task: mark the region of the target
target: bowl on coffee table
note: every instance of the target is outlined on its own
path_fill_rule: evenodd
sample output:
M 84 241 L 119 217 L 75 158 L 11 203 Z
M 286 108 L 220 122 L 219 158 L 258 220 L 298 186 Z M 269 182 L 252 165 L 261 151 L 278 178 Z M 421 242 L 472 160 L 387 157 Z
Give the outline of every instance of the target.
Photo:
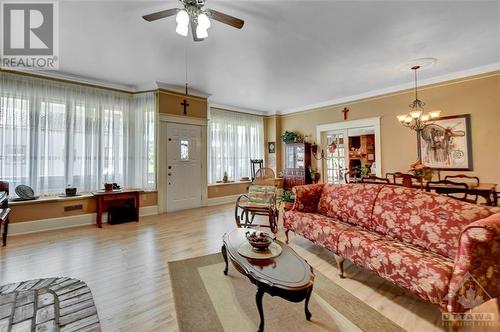
M 247 231 L 245 234 L 246 237 L 251 246 L 256 250 L 266 250 L 273 242 L 273 238 L 268 234 L 264 232 L 256 231 Z

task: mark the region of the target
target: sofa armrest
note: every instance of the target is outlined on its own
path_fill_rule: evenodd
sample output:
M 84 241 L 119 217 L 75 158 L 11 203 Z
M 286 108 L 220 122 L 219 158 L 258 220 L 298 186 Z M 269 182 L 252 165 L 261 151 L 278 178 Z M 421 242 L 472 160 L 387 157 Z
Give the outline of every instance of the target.
M 295 195 L 295 202 L 292 208 L 293 211 L 307 212 L 311 213 L 315 213 L 317 210 L 318 204 L 323 190 L 324 184 L 314 184 L 310 185 L 297 186 L 292 189 Z
M 450 282 L 448 294 L 448 310 L 454 312 L 464 312 L 471 308 L 489 300 L 500 296 L 500 212 L 485 218 L 474 222 L 467 226 L 461 233 L 458 250 Z M 469 289 L 473 289 L 473 292 L 465 293 Z

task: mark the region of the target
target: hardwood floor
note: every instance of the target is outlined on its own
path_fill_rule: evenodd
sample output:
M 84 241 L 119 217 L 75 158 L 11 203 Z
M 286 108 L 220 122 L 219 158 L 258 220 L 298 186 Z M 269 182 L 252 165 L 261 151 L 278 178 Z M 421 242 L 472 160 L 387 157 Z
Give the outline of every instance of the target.
M 55 276 L 68 276 L 85 281 L 92 290 L 104 331 L 178 331 L 167 262 L 220 252 L 222 234 L 235 227 L 233 211 L 233 205 L 223 205 L 141 218 L 141 223 L 130 223 L 112 226 L 105 224 L 101 230 L 91 226 L 10 237 L 7 246 L 0 251 L 0 285 L 22 280 Z M 414 297 L 385 281 L 346 262 L 346 279 L 339 279 L 335 261 L 331 253 L 298 236 L 291 235 L 291 246 L 317 270 L 407 330 L 428 332 L 440 330 L 440 311 L 433 306 Z M 491 300 L 480 307 L 480 311 L 495 312 L 497 307 Z M 277 237 L 285 239 L 281 230 Z

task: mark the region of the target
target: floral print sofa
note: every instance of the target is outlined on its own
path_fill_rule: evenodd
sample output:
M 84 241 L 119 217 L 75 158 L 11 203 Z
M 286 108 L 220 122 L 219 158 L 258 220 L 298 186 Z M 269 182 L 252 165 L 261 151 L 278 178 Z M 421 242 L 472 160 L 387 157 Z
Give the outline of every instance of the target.
M 499 298 L 500 291 L 500 209 L 466 203 L 447 197 L 399 186 L 375 184 L 348 184 L 344 185 L 317 184 L 294 187 L 296 200 L 292 209 L 284 214 L 284 226 L 287 237 L 290 230 L 333 252 L 336 256 L 340 272 L 343 278 L 343 260 L 347 259 L 369 270 L 449 312 L 461 313 L 491 298 Z

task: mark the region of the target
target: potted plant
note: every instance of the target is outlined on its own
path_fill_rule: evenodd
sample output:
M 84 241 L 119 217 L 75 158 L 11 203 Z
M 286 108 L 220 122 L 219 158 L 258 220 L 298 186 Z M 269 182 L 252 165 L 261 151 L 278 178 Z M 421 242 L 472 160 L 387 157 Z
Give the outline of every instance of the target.
M 409 172 L 418 177 L 420 177 L 428 181 L 432 180 L 433 174 L 433 170 L 429 167 L 425 165 L 422 162 L 418 161 L 410 165 L 410 170 Z
M 282 141 L 286 144 L 297 143 L 302 143 L 303 141 L 303 137 L 301 134 L 291 131 L 285 131 L 281 136 Z
M 223 179 L 222 179 L 224 183 L 227 183 L 228 181 L 228 176 L 227 172 L 224 172 Z

